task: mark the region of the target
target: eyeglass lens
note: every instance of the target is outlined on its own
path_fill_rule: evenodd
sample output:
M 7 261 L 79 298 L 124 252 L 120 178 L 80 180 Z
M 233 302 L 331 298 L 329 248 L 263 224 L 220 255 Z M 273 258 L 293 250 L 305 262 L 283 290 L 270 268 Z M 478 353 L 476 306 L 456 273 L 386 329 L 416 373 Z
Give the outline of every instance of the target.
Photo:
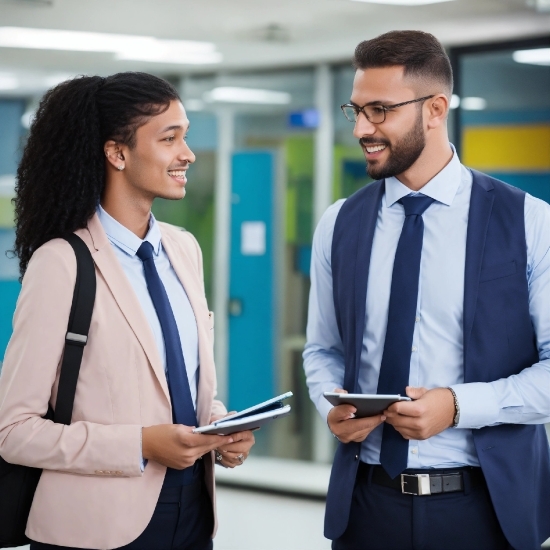
M 363 111 L 369 121 L 373 123 L 382 123 L 385 119 L 385 110 L 380 106 L 366 106 L 361 109 L 354 106 L 349 106 L 347 105 L 342 107 L 343 112 L 347 119 L 351 122 L 356 122 L 360 111 Z

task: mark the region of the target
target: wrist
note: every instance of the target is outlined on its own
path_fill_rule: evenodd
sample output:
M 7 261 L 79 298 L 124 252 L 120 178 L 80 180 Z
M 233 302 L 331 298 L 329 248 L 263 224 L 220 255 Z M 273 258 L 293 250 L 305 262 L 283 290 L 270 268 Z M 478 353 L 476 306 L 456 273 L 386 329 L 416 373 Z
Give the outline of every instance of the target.
M 336 434 L 333 431 L 330 425 L 328 415 L 327 416 L 327 425 L 330 432 L 333 436 L 334 438 L 340 442 L 340 440 Z M 330 410 L 329 413 L 330 415 Z M 331 410 L 332 412 L 332 409 Z
M 455 428 L 457 428 L 460 420 L 460 408 L 458 399 L 456 394 L 454 390 L 450 387 L 446 388 L 450 391 L 453 398 L 454 404 L 454 414 L 451 425 L 450 427 Z

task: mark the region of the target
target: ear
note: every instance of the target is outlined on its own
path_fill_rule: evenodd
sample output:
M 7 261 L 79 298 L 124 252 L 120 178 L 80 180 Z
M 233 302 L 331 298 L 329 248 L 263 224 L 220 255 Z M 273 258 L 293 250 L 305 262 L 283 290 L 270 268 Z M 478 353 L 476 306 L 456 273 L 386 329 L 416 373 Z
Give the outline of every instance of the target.
M 426 102 L 426 106 L 428 110 L 428 115 L 427 124 L 429 129 L 434 129 L 445 124 L 448 115 L 449 105 L 449 101 L 445 94 L 438 94 Z
M 104 152 L 106 156 L 107 163 L 114 168 L 118 170 L 122 170 L 125 164 L 125 159 L 123 151 L 121 145 L 113 140 L 108 140 L 104 145 Z

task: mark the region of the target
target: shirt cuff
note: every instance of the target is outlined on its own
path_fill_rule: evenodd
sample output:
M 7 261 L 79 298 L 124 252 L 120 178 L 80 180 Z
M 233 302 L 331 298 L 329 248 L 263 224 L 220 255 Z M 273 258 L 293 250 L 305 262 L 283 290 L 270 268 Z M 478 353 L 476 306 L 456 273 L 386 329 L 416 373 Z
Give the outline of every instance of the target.
M 332 410 L 333 406 L 322 394 L 321 395 L 317 404 L 317 409 L 319 413 L 326 423 L 328 415 L 331 410 Z
M 450 386 L 456 395 L 460 410 L 460 415 L 458 424 L 455 428 L 464 429 L 474 429 L 496 424 L 498 420 L 500 409 L 498 401 L 493 388 L 489 383 L 467 383 Z

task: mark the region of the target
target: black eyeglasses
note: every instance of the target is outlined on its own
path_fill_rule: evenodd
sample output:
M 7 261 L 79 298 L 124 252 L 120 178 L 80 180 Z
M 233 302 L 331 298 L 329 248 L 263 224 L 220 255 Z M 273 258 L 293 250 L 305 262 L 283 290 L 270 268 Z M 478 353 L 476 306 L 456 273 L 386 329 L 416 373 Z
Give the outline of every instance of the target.
M 434 95 L 430 95 L 424 97 L 396 104 L 392 105 L 366 105 L 362 107 L 352 104 L 347 104 L 341 105 L 341 108 L 348 121 L 355 123 L 361 111 L 369 121 L 374 124 L 380 124 L 384 122 L 386 118 L 386 113 L 389 111 L 402 106 L 427 100 L 435 96 Z

